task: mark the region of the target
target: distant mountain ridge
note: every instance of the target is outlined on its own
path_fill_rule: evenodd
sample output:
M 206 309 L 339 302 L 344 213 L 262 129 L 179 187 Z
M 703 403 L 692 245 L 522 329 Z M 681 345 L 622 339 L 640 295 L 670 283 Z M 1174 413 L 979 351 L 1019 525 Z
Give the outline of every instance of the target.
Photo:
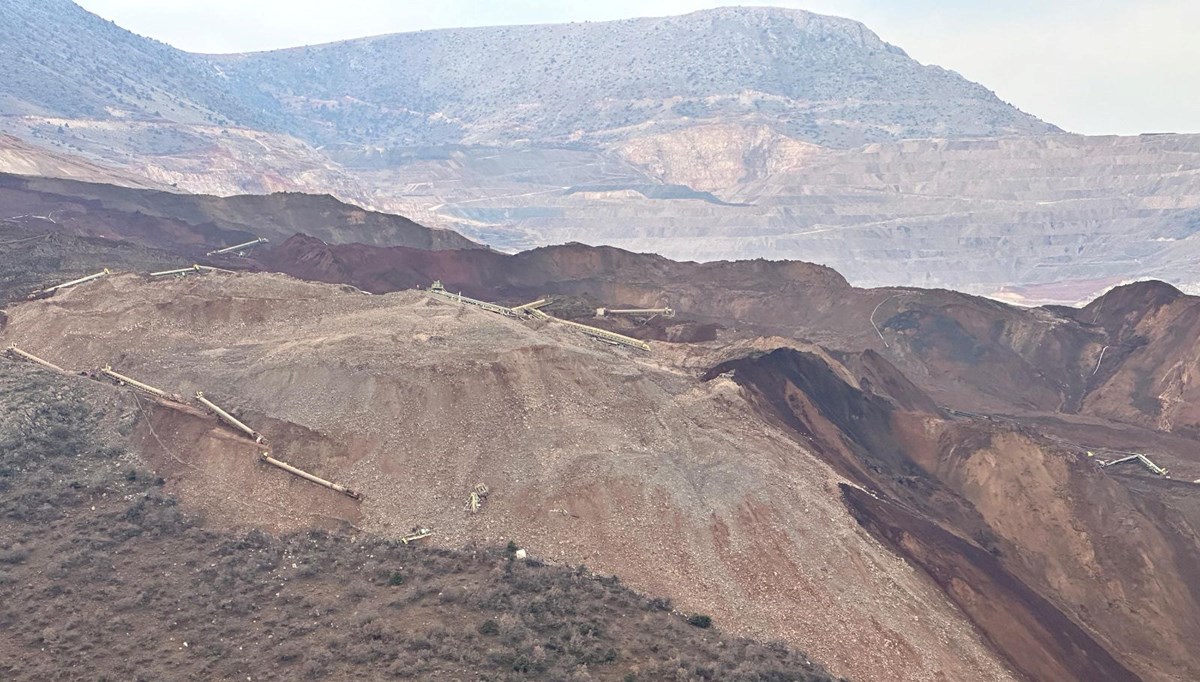
M 950 288 L 1028 303 L 1082 301 L 1120 282 L 1151 276 L 1199 292 L 1200 136 L 1087 137 L 1067 134 L 1004 103 L 987 89 L 940 67 L 921 65 L 856 21 L 776 8 L 722 8 L 680 16 L 597 23 L 457 29 L 396 34 L 262 53 L 217 56 L 190 54 L 122 29 L 65 0 L 4 0 L 0 7 L 0 172 L 33 174 L 222 196 L 284 192 L 328 194 L 372 211 L 406 216 L 422 225 L 452 229 L 479 243 L 510 251 L 577 240 L 701 261 L 754 258 L 802 260 L 832 266 L 859 286 L 901 285 Z
M 724 8 L 671 17 L 592 23 L 475 28 L 404 33 L 254 54 L 214 56 L 190 54 L 121 29 L 66 0 L 6 0 L 0 11 L 0 113 L 87 118 L 163 119 L 191 124 L 237 125 L 296 135 L 312 143 L 397 146 L 528 142 L 593 146 L 714 121 L 767 122 L 797 139 L 837 147 L 915 137 L 974 137 L 1052 132 L 1058 129 L 1001 101 L 989 90 L 940 67 L 921 65 L 856 21 L 777 8 Z
M 237 123 L 251 127 L 272 125 L 269 109 L 236 91 L 207 60 L 121 28 L 90 13 L 69 0 L 5 0 L 0 5 L 0 113 L 7 115 L 40 115 L 66 118 L 133 119 L 162 119 L 185 123 Z
M 717 120 L 771 121 L 783 132 L 806 141 L 841 147 L 900 138 L 986 136 L 1049 132 L 1057 129 L 1004 103 L 985 88 L 939 67 L 921 65 L 856 21 L 795 10 L 760 8 L 720 8 L 681 16 L 589 23 L 478 28 L 405 33 L 278 51 L 214 59 L 247 89 L 258 87 L 283 105 L 298 134 L 316 140 L 404 144 L 461 142 L 479 144 L 516 142 L 600 143 Z

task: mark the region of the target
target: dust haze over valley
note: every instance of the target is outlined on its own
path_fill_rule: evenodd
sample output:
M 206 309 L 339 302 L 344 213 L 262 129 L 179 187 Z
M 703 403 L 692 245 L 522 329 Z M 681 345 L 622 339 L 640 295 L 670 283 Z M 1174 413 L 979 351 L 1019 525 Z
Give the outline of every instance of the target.
M 1200 297 L 1200 135 L 1086 136 L 1067 133 L 950 70 L 919 63 L 854 20 L 778 8 L 723 8 L 658 19 L 422 31 L 250 54 L 198 55 L 131 33 L 65 0 L 3 0 L 0 9 L 0 569 L 0 676 L 5 679 L 980 680 L 1187 682 L 1200 676 Z

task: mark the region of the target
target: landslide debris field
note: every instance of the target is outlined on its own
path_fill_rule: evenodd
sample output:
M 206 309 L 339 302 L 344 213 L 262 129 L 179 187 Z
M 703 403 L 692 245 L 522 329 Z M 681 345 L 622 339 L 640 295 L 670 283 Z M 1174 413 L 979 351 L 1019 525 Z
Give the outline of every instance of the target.
M 216 275 L 160 282 L 133 275 L 114 276 L 42 301 L 12 307 L 3 339 L 71 370 L 106 365 L 184 397 L 200 390 L 265 435 L 279 458 L 364 494 L 361 503 L 258 464 L 258 446 L 212 420 L 164 404 L 146 407 L 132 434 L 149 466 L 169 479 L 165 488 L 221 525 L 262 524 L 275 531 L 295 531 L 314 524 L 334 530 L 354 526 L 396 538 L 417 525 L 437 529 L 436 542 L 449 546 L 514 540 L 545 560 L 566 565 L 586 564 L 649 593 L 670 593 L 681 608 L 701 611 L 738 632 L 812 642 L 811 655 L 852 675 L 879 678 L 900 667 L 929 678 L 946 669 L 974 679 L 1009 679 L 971 624 L 928 581 L 864 532 L 845 509 L 834 469 L 803 451 L 786 431 L 761 423 L 731 380 L 700 382 L 696 373 L 668 360 L 608 346 L 570 330 L 521 322 L 410 291 L 369 297 L 348 288 L 303 282 L 285 275 Z M 481 482 L 491 490 L 481 514 L 464 511 L 467 495 Z
M 267 437 L 272 455 L 362 493 L 360 502 L 256 461 L 262 447 L 195 407 L 135 395 L 101 377 L 69 377 L 88 397 L 120 395 L 128 456 L 209 533 L 329 534 L 332 543 L 394 541 L 420 526 L 435 530 L 421 545 L 448 549 L 501 546 L 510 539 L 552 567 L 586 566 L 640 591 L 670 598 L 681 612 L 708 614 L 726 633 L 789 641 L 837 674 L 862 680 L 912 679 L 1192 680 L 1200 676 L 1200 527 L 1197 389 L 1200 301 L 1156 282 L 1118 288 L 1084 308 L 1021 309 L 946 291 L 854 289 L 830 269 L 799 263 L 684 263 L 612 249 L 569 245 L 508 256 L 482 250 L 436 251 L 330 243 L 299 235 L 244 257 L 211 262 L 225 267 L 290 273 L 210 274 L 163 280 L 121 273 L 40 300 L 9 304 L 0 338 L 75 372 L 105 366 L 187 398 L 199 390 Z M 451 290 L 512 306 L 548 296 L 551 314 L 651 340 L 652 352 L 608 345 L 554 321 L 509 318 L 411 289 L 437 278 Z M 146 230 L 125 234 L 116 220 L 104 244 L 130 259 L 183 253 Z M 675 307 L 678 316 L 590 319 L 596 307 L 662 307 Z M 1100 467 L 1131 452 L 1143 453 L 1172 473 L 1159 477 L 1135 462 Z M 477 514 L 464 508 L 481 483 L 488 491 Z M 58 236 L 78 238 L 81 230 L 64 226 Z M 479 549 L 491 567 L 503 558 Z
M 131 679 L 557 679 L 634 680 L 695 679 L 833 681 L 820 667 L 784 645 L 736 640 L 690 623 L 663 598 L 646 599 L 621 586 L 616 577 L 596 577 L 583 566 L 572 569 L 516 559 L 512 549 L 477 546 L 454 550 L 411 546 L 377 537 L 331 534 L 315 529 L 275 537 L 256 530 L 228 531 L 208 523 L 195 507 L 180 504 L 132 452 L 136 447 L 124 433 L 137 418 L 132 397 L 31 367 L 0 365 L 0 396 L 6 407 L 0 418 L 0 591 L 0 676 L 9 680 Z

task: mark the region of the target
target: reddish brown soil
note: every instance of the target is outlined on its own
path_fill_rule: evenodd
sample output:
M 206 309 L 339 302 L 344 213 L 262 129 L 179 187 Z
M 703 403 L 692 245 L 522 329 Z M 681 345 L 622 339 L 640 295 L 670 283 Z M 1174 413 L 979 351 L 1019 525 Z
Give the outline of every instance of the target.
M 929 573 L 957 603 L 978 622 L 985 623 L 988 635 L 1000 650 L 1009 652 L 1011 663 L 1035 680 L 1135 681 L 1141 679 L 1117 661 L 1087 632 L 1004 568 L 1000 561 L 990 553 L 895 504 L 888 503 L 852 486 L 842 486 L 849 504 L 864 525 Z
M 930 573 L 1009 658 L 1014 667 L 1039 680 L 1190 679 L 1200 673 L 1189 643 L 1200 636 L 1200 589 L 1195 566 L 1200 566 L 1200 485 L 1147 480 L 1133 493 L 1122 480 L 1102 472 L 1078 450 L 1065 450 L 1010 421 L 979 418 L 954 419 L 936 410 L 914 387 L 880 366 L 881 358 L 871 356 L 846 364 L 854 373 L 840 374 L 819 356 L 782 349 L 760 357 L 725 363 L 712 373 L 729 372 L 758 398 L 764 410 L 789 427 L 859 486 L 843 488 L 865 526 Z

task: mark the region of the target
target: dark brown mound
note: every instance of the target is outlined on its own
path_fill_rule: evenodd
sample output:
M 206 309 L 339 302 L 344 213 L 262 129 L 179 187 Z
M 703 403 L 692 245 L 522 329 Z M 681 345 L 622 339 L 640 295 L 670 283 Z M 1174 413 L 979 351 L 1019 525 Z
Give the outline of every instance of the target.
M 401 216 L 373 212 L 338 201 L 331 196 L 284 193 L 268 195 L 221 197 L 176 193 L 67 180 L 0 174 L 0 219 L 21 215 L 49 216 L 57 230 L 90 236 L 105 236 L 127 240 L 148 247 L 175 250 L 192 258 L 203 256 L 207 251 L 263 237 L 279 243 L 299 231 L 332 243 L 362 242 L 380 245 L 402 245 L 420 249 L 483 249 L 480 245 L 452 231 L 427 228 Z
M 1134 327 L 1147 316 L 1185 296 L 1181 291 L 1169 284 L 1159 281 L 1144 281 L 1116 287 L 1080 309 L 1062 308 L 1075 319 L 1087 324 L 1095 325 L 1105 328 L 1110 334 L 1119 335 L 1126 329 Z

